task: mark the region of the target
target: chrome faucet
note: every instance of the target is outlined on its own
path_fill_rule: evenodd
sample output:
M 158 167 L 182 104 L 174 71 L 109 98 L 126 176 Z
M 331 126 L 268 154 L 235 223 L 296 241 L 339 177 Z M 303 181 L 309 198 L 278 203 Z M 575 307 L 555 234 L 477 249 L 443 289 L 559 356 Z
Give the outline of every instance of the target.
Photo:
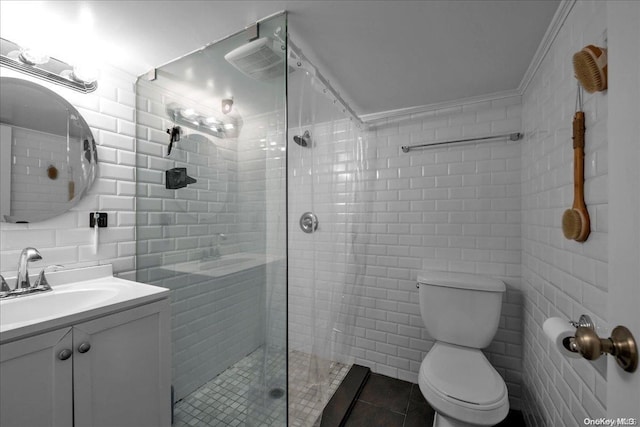
M 63 266 L 55 265 L 44 268 L 32 286 L 30 282 L 28 268 L 28 263 L 30 262 L 42 260 L 42 256 L 37 249 L 30 247 L 26 247 L 20 254 L 17 271 L 17 277 L 14 287 L 9 286 L 4 278 L 0 275 L 0 298 L 16 297 L 38 292 L 52 290 L 45 276 L 45 271 L 52 269 L 56 269 L 63 268 Z
M 16 283 L 15 290 L 20 290 L 27 289 L 31 287 L 29 278 L 28 269 L 28 263 L 30 262 L 42 260 L 42 256 L 40 254 L 38 250 L 32 247 L 28 247 L 23 249 L 20 255 L 17 268 L 17 279 Z

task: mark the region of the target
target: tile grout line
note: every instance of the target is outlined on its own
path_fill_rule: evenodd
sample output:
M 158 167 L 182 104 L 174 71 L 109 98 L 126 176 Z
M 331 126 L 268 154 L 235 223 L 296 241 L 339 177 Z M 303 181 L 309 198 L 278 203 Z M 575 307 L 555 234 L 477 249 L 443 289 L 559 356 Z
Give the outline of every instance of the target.
M 403 421 L 403 426 L 401 427 L 405 427 L 408 413 L 409 407 L 411 403 L 411 398 L 412 398 L 415 385 L 416 384 L 412 384 L 411 387 L 410 391 L 409 396 L 405 410 L 405 413 Z

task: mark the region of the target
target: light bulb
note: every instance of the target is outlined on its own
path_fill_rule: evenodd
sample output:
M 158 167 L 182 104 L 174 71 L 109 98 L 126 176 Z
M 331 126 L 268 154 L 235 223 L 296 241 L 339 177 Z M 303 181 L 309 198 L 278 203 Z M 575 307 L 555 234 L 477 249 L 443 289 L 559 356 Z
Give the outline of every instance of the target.
M 33 49 L 25 48 L 20 51 L 19 57 L 21 61 L 29 65 L 41 65 L 46 63 L 49 61 L 50 57 L 43 52 Z
M 94 82 L 98 79 L 99 75 L 99 70 L 95 67 L 88 65 L 83 64 L 81 65 L 76 65 L 73 67 L 72 78 L 79 82 L 88 84 Z

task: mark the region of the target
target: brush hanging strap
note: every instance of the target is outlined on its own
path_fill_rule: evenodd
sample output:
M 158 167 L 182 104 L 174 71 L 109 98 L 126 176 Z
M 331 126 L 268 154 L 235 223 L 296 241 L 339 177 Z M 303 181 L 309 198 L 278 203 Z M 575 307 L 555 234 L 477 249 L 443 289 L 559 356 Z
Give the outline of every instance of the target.
M 573 122 L 573 148 L 584 148 L 585 120 L 583 109 L 582 111 L 583 105 L 582 98 L 583 92 L 582 87 L 578 81 L 577 88 L 576 101 L 575 108 L 575 112 Z
M 579 81 L 577 83 L 577 88 L 575 104 L 575 112 L 583 111 L 583 89 Z

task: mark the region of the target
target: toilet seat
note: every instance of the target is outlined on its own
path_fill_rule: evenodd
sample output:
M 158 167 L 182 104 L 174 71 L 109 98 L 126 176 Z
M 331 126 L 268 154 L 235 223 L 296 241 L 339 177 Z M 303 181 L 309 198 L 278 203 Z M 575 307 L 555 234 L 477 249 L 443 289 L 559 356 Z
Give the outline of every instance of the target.
M 419 372 L 419 386 L 426 399 L 436 411 L 450 417 L 467 423 L 479 425 L 495 425 L 505 418 L 509 410 L 508 395 L 504 380 L 491 365 L 480 350 L 441 342 L 436 342 L 423 361 Z

